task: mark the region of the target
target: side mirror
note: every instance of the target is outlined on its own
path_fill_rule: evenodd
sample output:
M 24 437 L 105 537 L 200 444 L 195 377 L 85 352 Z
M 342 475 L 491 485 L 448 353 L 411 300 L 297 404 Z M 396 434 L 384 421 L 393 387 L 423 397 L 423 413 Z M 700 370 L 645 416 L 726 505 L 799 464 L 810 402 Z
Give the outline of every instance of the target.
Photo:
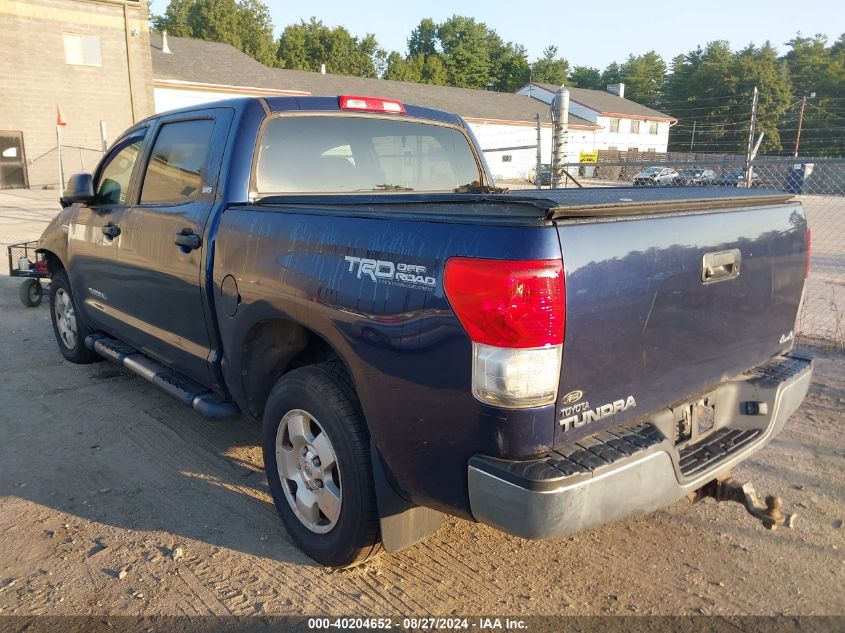
M 92 173 L 79 173 L 70 177 L 63 195 L 59 200 L 64 208 L 74 203 L 91 203 L 95 198 Z

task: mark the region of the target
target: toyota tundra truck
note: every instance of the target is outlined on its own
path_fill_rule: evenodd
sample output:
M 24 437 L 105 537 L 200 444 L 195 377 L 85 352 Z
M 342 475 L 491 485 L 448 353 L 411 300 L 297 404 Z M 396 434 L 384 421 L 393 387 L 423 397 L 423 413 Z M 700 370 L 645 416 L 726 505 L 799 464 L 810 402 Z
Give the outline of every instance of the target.
M 232 418 L 240 414 L 262 422 L 264 466 L 275 506 L 292 538 L 312 559 L 329 566 L 349 566 L 410 545 L 435 531 L 445 514 L 483 523 L 524 538 L 555 538 L 634 514 L 653 511 L 691 494 L 709 490 L 722 497 L 751 492 L 728 487 L 722 473 L 759 450 L 778 433 L 806 396 L 813 360 L 793 351 L 794 327 L 808 269 L 810 236 L 801 204 L 782 193 L 759 190 L 603 188 L 513 191 L 497 189 L 470 127 L 454 114 L 378 97 L 306 97 L 234 99 L 160 114 L 137 123 L 117 140 L 92 174 L 73 175 L 61 200 L 63 208 L 37 244 L 51 271 L 50 312 L 59 350 L 69 362 L 83 364 L 103 357 L 140 375 L 204 417 Z M 776 499 L 747 505 L 773 528 L 783 522 Z

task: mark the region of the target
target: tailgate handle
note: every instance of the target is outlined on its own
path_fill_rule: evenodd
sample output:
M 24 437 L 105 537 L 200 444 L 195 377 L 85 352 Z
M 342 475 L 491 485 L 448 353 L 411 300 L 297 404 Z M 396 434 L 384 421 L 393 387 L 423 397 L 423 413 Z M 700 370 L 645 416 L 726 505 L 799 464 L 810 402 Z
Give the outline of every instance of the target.
M 707 253 L 703 257 L 701 277 L 702 283 L 713 283 L 726 280 L 737 277 L 740 273 L 741 253 L 739 249 L 733 249 L 726 251 Z

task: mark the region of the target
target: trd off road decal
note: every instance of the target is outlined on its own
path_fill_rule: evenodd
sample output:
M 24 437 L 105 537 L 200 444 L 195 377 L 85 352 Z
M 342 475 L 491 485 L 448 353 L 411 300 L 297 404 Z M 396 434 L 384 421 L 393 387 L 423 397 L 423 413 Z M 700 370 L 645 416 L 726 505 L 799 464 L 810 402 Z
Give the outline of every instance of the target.
M 433 290 L 436 285 L 436 278 L 429 275 L 425 266 L 400 262 L 395 262 L 387 260 L 377 260 L 365 258 L 346 256 L 345 260 L 349 266 L 347 272 L 355 274 L 358 279 L 370 278 L 373 282 L 424 290 Z

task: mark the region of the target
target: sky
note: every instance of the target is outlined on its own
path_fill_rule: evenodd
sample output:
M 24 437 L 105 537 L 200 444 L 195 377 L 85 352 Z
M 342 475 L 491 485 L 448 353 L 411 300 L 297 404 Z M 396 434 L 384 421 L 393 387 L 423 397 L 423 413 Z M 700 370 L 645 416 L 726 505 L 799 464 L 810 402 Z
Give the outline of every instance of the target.
M 599 2 L 545 2 L 537 0 L 491 0 L 468 2 L 457 0 L 428 0 L 423 3 L 381 0 L 341 1 L 266 0 L 278 34 L 285 25 L 314 16 L 330 26 L 344 26 L 355 36 L 373 32 L 383 49 L 405 52 L 408 36 L 422 18 L 431 17 L 438 23 L 454 14 L 470 16 L 496 30 L 503 39 L 525 45 L 532 61 L 549 45 L 557 46 L 559 55 L 567 59 L 571 66 L 582 65 L 603 68 L 613 61 L 621 62 L 630 54 L 656 50 L 669 63 L 674 56 L 716 39 L 727 39 L 735 49 L 751 43 L 761 44 L 768 39 L 783 53 L 786 43 L 799 31 L 805 36 L 823 32 L 832 41 L 845 32 L 845 11 L 840 0 L 712 0 L 704 2 L 638 2 L 610 0 Z M 152 13 L 162 13 L 169 0 L 152 0 Z

